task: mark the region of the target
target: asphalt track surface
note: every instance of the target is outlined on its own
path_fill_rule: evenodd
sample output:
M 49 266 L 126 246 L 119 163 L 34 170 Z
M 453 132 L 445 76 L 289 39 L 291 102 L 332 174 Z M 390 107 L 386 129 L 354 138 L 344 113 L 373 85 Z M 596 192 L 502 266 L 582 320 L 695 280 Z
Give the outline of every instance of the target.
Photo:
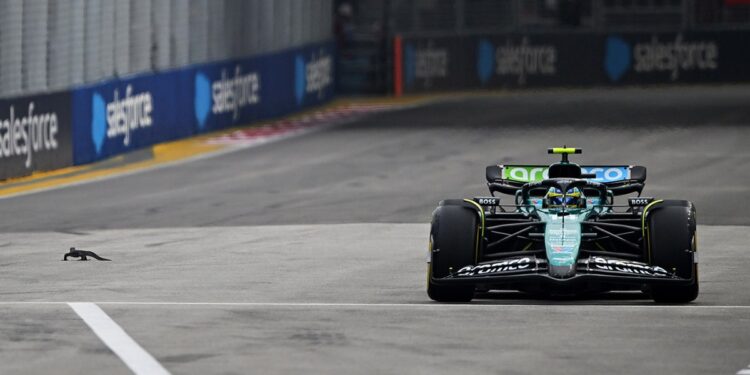
M 616 373 L 733 374 L 750 364 L 750 269 L 749 194 L 750 87 L 735 86 L 666 89 L 568 90 L 465 96 L 372 116 L 328 130 L 173 167 L 0 201 L 0 318 L 0 373 L 129 373 L 126 366 L 65 303 L 83 301 L 95 302 L 166 369 L 174 373 L 488 373 L 511 374 L 550 373 Z M 439 199 L 485 194 L 484 166 L 495 163 L 550 163 L 546 148 L 564 144 L 585 149 L 575 160 L 593 164 L 640 164 L 649 167 L 646 195 L 691 199 L 698 206 L 701 294 L 695 304 L 670 306 L 656 305 L 639 293 L 622 293 L 584 299 L 533 300 L 517 293 L 490 293 L 465 306 L 430 303 L 423 289 L 429 215 Z M 69 245 L 96 250 L 113 262 L 59 262 Z

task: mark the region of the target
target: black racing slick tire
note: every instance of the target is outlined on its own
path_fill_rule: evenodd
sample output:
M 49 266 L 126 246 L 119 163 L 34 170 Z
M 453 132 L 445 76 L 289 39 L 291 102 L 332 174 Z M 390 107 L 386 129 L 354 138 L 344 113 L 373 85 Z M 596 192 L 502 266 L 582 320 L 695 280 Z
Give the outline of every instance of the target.
M 431 299 L 441 302 L 468 302 L 474 297 L 474 285 L 438 285 L 433 282 L 433 278 L 443 278 L 463 267 L 474 263 L 478 230 L 476 210 L 460 205 L 445 205 L 437 208 L 433 214 L 430 238 L 430 263 L 428 267 L 428 277 L 427 294 Z
M 690 201 L 668 200 L 656 204 L 648 213 L 648 238 L 650 249 L 651 265 L 662 267 L 667 271 L 674 272 L 681 278 L 693 280 L 688 284 L 675 285 L 665 284 L 656 284 L 651 286 L 651 294 L 656 303 L 687 303 L 696 299 L 699 293 L 698 265 L 695 261 L 696 241 L 696 213 L 694 205 Z

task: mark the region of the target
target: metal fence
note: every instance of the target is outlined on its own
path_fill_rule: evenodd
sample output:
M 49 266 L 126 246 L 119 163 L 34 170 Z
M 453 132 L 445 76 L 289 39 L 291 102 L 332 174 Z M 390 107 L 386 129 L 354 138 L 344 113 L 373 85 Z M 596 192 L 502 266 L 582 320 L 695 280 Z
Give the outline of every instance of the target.
M 724 0 L 390 0 L 386 6 L 388 28 L 392 33 L 411 34 L 438 33 L 478 33 L 515 31 L 532 32 L 536 31 L 547 32 L 554 28 L 610 31 L 681 30 L 719 28 L 725 29 L 750 28 L 750 1 Z M 372 0 L 359 0 L 360 5 L 372 2 Z
M 332 38 L 332 0 L 0 0 L 0 97 L 59 90 L 116 76 L 124 76 L 179 67 L 192 64 L 266 53 Z
M 339 19 L 350 23 L 351 32 L 338 35 L 340 49 L 337 82 L 339 91 L 356 93 L 369 92 L 386 93 L 392 80 L 392 41 L 394 36 L 415 37 L 477 36 L 514 33 L 521 34 L 580 34 L 630 32 L 666 32 L 739 30 L 750 30 L 750 0 L 334 0 L 339 14 L 345 4 L 353 9 L 353 16 L 349 19 L 338 14 Z

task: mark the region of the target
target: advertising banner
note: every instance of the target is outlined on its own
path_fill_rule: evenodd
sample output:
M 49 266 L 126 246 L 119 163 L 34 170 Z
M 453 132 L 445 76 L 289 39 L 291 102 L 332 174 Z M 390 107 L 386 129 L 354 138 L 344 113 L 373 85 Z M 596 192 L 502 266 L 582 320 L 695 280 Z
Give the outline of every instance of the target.
M 534 87 L 595 84 L 604 78 L 592 56 L 597 52 L 600 37 L 594 35 L 520 34 L 498 34 L 466 37 L 452 36 L 437 38 L 404 38 L 402 57 L 404 92 L 413 92 L 461 89 L 519 87 Z
M 190 88 L 182 77 L 185 72 L 178 71 L 163 74 L 143 76 L 130 79 L 118 79 L 75 90 L 73 94 L 74 122 L 74 155 L 76 164 L 88 163 L 159 142 L 188 136 L 193 133 L 189 122 L 191 118 L 185 108 L 189 108 L 190 100 L 185 98 L 185 94 Z
M 432 38 L 407 38 L 402 44 L 402 73 L 404 92 L 436 91 L 466 88 L 471 86 L 471 60 L 464 57 L 470 51 L 463 37 L 454 37 Z
M 325 43 L 253 58 L 198 66 L 192 71 L 193 94 L 191 100 L 197 132 L 201 132 L 244 124 L 261 119 L 280 116 L 305 107 L 322 103 L 333 97 L 333 55 L 332 44 Z
M 750 80 L 750 73 L 746 68 L 750 61 L 750 52 L 746 47 L 750 33 L 741 31 L 723 31 L 718 32 L 652 33 L 607 34 L 602 42 L 604 49 L 601 61 L 601 66 L 605 72 L 606 82 L 611 84 L 630 83 L 642 84 L 665 83 L 734 82 Z
M 66 92 L 10 99 L 0 100 L 0 180 L 28 175 L 34 171 L 58 169 L 72 165 L 71 131 L 71 101 L 70 94 Z
M 74 164 L 87 163 L 157 143 L 282 115 L 327 101 L 333 96 L 333 43 L 320 43 L 276 53 L 254 57 L 193 66 L 167 72 L 107 81 L 75 90 L 73 94 L 74 122 Z
M 422 37 L 405 37 L 401 39 L 401 75 L 404 92 L 419 92 L 464 89 L 575 86 L 602 86 L 628 84 L 655 84 L 750 81 L 750 70 L 745 68 L 750 62 L 750 50 L 745 46 L 750 33 L 746 31 L 700 31 L 663 33 L 530 33 L 526 34 L 510 33 L 468 36 Z
M 470 75 L 472 87 L 533 87 L 579 85 L 591 85 L 601 81 L 603 77 L 595 56 L 601 54 L 600 36 L 591 34 L 509 34 L 505 35 L 475 37 L 469 45 L 474 48 L 467 55 L 474 59 L 472 65 L 474 74 Z

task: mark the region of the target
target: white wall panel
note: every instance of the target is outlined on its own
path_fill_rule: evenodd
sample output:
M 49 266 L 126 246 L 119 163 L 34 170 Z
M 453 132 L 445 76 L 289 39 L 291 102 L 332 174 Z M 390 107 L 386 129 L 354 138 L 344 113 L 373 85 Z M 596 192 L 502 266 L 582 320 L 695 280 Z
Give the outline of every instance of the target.
M 114 77 L 167 69 L 193 64 L 261 54 L 281 50 L 331 37 L 332 0 L 0 0 L 0 97 L 5 97 L 67 88 Z

